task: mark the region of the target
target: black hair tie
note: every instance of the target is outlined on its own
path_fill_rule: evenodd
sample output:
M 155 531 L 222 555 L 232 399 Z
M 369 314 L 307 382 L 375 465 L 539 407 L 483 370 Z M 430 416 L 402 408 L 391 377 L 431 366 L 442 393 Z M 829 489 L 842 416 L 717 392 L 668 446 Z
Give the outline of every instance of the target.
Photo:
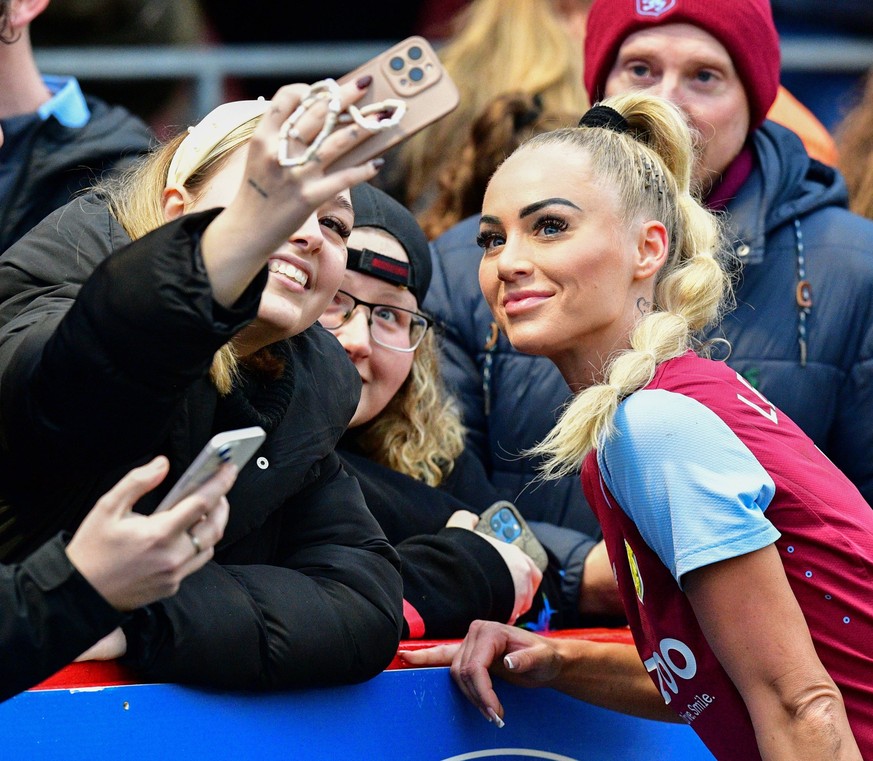
M 598 104 L 594 106 L 583 115 L 578 124 L 579 127 L 602 128 L 609 129 L 618 133 L 624 134 L 629 131 L 630 125 L 623 115 L 611 107 Z

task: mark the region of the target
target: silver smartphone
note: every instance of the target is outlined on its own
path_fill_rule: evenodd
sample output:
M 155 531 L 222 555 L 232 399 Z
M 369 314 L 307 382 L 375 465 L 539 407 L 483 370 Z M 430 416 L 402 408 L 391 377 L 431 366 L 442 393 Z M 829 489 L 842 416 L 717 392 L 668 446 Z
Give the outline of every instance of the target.
M 247 428 L 231 430 L 213 436 L 157 507 L 155 512 L 167 509 L 188 496 L 217 473 L 220 467 L 226 463 L 234 463 L 240 471 L 266 438 L 266 433 L 259 425 Z

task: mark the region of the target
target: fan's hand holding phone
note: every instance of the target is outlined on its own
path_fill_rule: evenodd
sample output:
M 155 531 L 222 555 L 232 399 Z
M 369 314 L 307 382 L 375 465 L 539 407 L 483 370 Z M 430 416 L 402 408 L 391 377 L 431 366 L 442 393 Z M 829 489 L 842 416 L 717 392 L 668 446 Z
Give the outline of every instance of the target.
M 240 470 L 257 450 L 266 438 L 266 433 L 260 426 L 228 431 L 213 436 L 157 507 L 155 512 L 168 509 L 190 494 L 215 475 L 221 466 L 226 463 L 233 463 Z
M 480 515 L 480 519 L 475 529 L 478 532 L 492 537 L 504 542 L 517 545 L 530 557 L 541 572 L 545 571 L 548 563 L 548 558 L 545 550 L 523 518 L 513 504 L 502 499 L 492 505 Z

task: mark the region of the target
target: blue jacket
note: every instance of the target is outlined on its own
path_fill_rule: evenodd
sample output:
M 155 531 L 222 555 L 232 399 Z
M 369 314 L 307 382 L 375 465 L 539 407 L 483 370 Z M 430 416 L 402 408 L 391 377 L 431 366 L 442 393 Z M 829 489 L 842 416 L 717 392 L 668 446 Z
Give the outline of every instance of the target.
M 846 186 L 838 172 L 809 158 L 795 134 L 769 121 L 752 136 L 757 165 L 729 207 L 728 227 L 740 266 L 736 291 L 737 306 L 711 335 L 725 337 L 733 346 L 728 363 L 794 420 L 858 487 L 869 503 L 873 504 L 873 223 L 848 211 Z M 485 348 L 491 333 L 491 315 L 479 291 L 476 275 L 480 253 L 475 244 L 478 218 L 466 219 L 434 241 L 434 275 L 425 307 L 445 324 L 445 376 L 460 398 L 471 449 L 479 453 L 496 486 L 519 491 L 534 475 L 534 464 L 516 455 L 543 437 L 555 422 L 555 414 L 570 395 L 558 371 L 545 358 L 520 355 L 501 334 L 492 349 Z M 592 517 L 579 509 L 582 494 L 574 478 L 558 484 L 529 489 L 516 501 L 528 517 L 583 529 Z M 799 281 L 808 281 L 811 306 L 799 307 Z
M 110 106 L 98 98 L 87 96 L 86 102 L 92 118 L 82 127 L 66 127 L 53 116 L 43 121 L 36 119 L 22 144 L 21 155 L 9 161 L 14 167 L 15 177 L 6 179 L 5 192 L 0 192 L 0 252 L 4 251 L 53 211 L 67 203 L 107 174 L 121 172 L 130 167 L 138 158 L 152 147 L 154 138 L 149 127 L 140 119 L 119 106 Z

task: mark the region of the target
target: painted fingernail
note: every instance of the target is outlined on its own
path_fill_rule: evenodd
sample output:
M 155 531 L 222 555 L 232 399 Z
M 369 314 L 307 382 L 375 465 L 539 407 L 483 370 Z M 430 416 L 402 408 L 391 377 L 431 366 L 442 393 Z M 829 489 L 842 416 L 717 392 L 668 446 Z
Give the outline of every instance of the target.
M 379 169 L 383 166 L 385 162 L 385 158 L 376 158 L 371 161 L 371 166 L 375 169 Z
M 516 665 L 510 656 L 504 656 L 504 664 L 507 669 L 512 670 L 516 668 Z
M 492 708 L 488 708 L 488 713 L 491 722 L 495 724 L 499 728 L 504 729 L 505 723 L 496 713 Z
M 373 81 L 373 77 L 370 75 L 364 75 L 357 79 L 355 83 L 359 90 L 363 90 L 368 88 Z

